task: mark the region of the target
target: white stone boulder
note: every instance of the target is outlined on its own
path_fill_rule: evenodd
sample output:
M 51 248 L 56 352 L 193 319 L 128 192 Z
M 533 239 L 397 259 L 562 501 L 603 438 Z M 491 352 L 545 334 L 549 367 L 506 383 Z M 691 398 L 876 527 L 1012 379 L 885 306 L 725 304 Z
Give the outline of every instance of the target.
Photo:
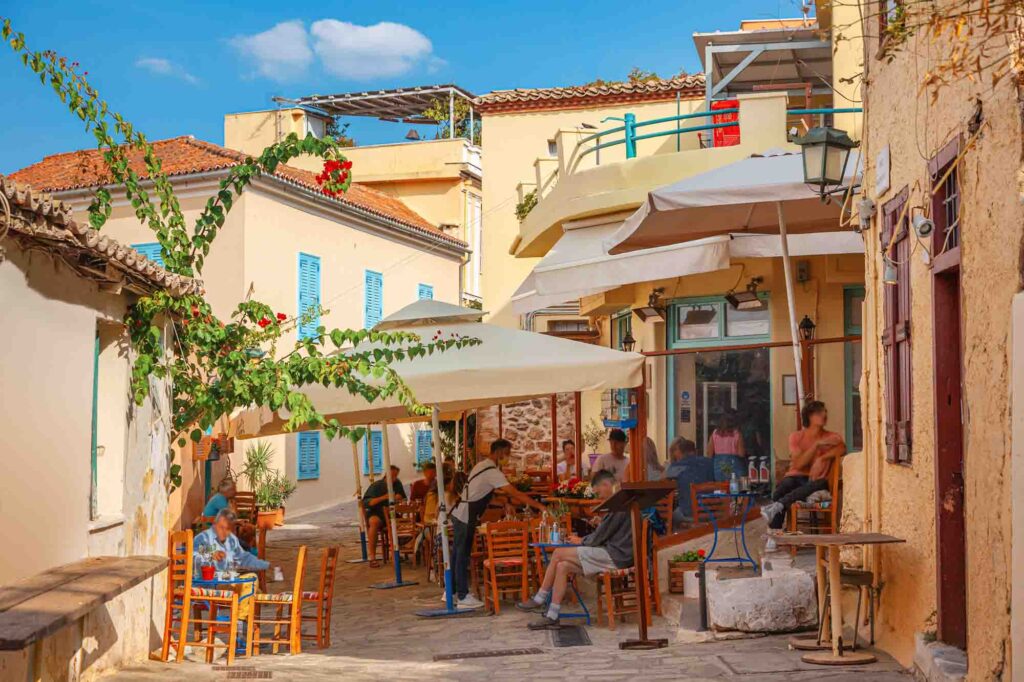
M 816 584 L 813 575 L 798 569 L 785 570 L 776 570 L 760 575 L 725 577 L 719 570 L 709 570 L 707 589 L 709 617 L 711 627 L 716 630 L 736 630 L 744 632 L 774 633 L 798 631 L 817 626 Z

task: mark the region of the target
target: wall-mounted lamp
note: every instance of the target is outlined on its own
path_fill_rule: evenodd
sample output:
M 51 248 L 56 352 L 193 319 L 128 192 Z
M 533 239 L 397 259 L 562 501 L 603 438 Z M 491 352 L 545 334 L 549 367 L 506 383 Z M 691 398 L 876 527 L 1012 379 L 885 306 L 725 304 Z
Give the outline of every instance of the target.
M 898 273 L 895 264 L 883 257 L 883 283 L 887 285 L 894 285 L 898 284 Z
M 808 341 L 813 340 L 815 333 L 816 326 L 809 316 L 805 315 L 798 326 L 801 336 L 804 341 Z
M 804 181 L 818 191 L 822 199 L 826 200 L 829 194 L 848 190 L 842 186 L 851 150 L 858 146 L 845 131 L 826 126 L 812 128 L 804 135 L 793 140 L 794 143 L 801 146 L 804 166 Z
M 747 286 L 746 290 L 741 292 L 731 291 L 725 296 L 726 301 L 736 310 L 747 311 L 765 310 L 767 307 L 767 302 L 759 297 L 757 291 L 758 285 L 763 282 L 763 278 L 759 277 L 753 277 Z
M 633 352 L 636 342 L 635 338 L 632 336 L 631 331 L 627 330 L 626 334 L 621 340 L 620 345 L 622 351 L 627 352 Z
M 665 289 L 660 287 L 652 290 L 648 298 L 648 302 L 646 306 L 641 306 L 633 309 L 633 313 L 637 315 L 642 322 L 646 322 L 650 318 L 658 318 L 662 320 L 666 319 L 666 314 L 665 307 L 660 304 L 660 299 Z

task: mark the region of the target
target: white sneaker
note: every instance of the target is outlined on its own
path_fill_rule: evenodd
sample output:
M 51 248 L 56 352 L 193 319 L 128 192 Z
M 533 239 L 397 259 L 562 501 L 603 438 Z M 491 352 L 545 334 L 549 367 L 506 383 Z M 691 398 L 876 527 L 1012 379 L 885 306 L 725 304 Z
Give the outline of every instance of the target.
M 783 507 L 779 502 L 774 502 L 770 504 L 762 506 L 760 510 L 762 517 L 770 524 L 777 515 L 782 512 Z
M 458 600 L 458 607 L 461 609 L 478 609 L 485 606 L 484 602 L 481 601 L 472 594 L 468 594 L 466 597 Z

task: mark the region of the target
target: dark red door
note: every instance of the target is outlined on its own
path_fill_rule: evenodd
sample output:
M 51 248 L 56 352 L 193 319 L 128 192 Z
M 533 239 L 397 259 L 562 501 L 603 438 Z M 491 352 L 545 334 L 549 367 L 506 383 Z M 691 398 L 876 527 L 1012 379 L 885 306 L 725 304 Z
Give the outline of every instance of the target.
M 966 650 L 967 626 L 966 595 L 966 557 L 964 503 L 964 466 L 962 392 L 961 289 L 958 263 L 933 274 L 936 457 L 936 518 L 937 528 L 938 638 L 945 643 Z

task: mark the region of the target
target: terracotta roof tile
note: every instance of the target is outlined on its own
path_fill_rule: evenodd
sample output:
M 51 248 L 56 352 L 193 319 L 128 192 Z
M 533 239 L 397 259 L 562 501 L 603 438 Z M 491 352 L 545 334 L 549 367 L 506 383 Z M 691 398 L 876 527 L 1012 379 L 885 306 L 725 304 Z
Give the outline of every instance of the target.
M 10 233 L 20 240 L 32 242 L 34 248 L 42 248 L 53 253 L 59 253 L 66 264 L 81 275 L 97 281 L 126 283 L 135 290 L 150 291 L 157 288 L 164 288 L 176 295 L 202 292 L 202 281 L 173 274 L 133 249 L 73 219 L 71 206 L 14 179 L 0 175 L 0 194 L 5 198 L 11 213 Z M 0 200 L 0 228 L 7 218 Z
M 383 219 L 393 221 L 422 234 L 460 246 L 466 245 L 461 240 L 446 234 L 399 200 L 375 189 L 354 182 L 346 194 L 337 198 L 323 196 L 312 172 L 281 164 L 273 175 L 276 179 L 313 191 L 323 200 L 351 206 Z M 104 163 L 100 151 L 95 149 L 70 152 L 45 157 L 42 161 L 10 174 L 11 178 L 46 191 L 54 192 L 98 186 L 110 182 L 111 176 Z M 169 177 L 208 172 L 230 168 L 243 162 L 247 158 L 246 154 L 187 136 L 182 136 L 154 142 L 153 146 L 162 163 L 162 167 Z M 143 178 L 147 177 L 141 151 L 133 150 L 129 155 L 130 166 Z
M 663 99 L 681 91 L 687 93 L 702 93 L 704 88 L 704 74 L 696 74 L 667 79 L 641 82 L 624 82 L 593 85 L 499 90 L 477 97 L 474 104 L 484 112 L 496 112 L 523 109 L 566 108 L 575 106 Z

